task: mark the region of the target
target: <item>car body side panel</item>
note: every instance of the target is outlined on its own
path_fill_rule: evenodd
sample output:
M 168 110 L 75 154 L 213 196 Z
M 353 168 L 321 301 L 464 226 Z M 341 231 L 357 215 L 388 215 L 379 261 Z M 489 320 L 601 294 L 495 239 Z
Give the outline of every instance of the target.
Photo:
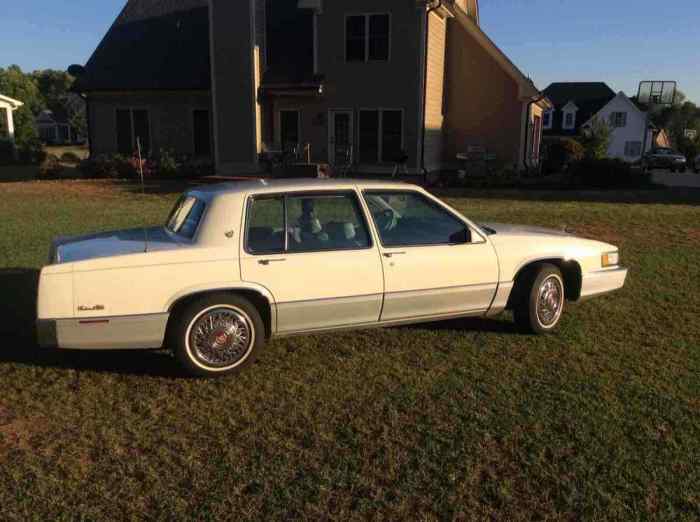
M 114 267 L 95 268 L 90 264 L 83 266 L 76 265 L 73 275 L 74 301 L 74 313 L 71 317 L 109 317 L 165 313 L 174 297 L 182 292 L 183 288 L 214 286 L 230 286 L 239 281 L 239 262 L 232 248 L 212 249 L 199 249 L 194 248 L 177 252 L 181 255 L 170 257 L 169 253 L 156 253 L 152 255 L 161 259 L 156 263 L 154 258 L 148 258 L 148 263 L 140 264 L 125 262 L 121 265 L 113 260 Z M 140 257 L 147 258 L 148 253 Z

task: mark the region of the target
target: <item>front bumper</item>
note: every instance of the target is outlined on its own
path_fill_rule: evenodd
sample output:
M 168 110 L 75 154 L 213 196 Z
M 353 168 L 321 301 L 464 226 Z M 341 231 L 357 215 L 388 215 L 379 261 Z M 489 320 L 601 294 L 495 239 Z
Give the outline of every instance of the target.
M 582 279 L 582 286 L 580 298 L 582 300 L 594 297 L 615 291 L 620 289 L 624 286 L 628 272 L 626 268 L 619 267 L 592 272 L 584 275 Z

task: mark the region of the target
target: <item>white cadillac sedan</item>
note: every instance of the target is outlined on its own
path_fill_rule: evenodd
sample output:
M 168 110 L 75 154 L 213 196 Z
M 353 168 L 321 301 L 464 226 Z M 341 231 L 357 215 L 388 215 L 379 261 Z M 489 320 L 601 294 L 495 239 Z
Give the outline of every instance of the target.
M 196 375 L 213 376 L 237 371 L 250 364 L 269 339 L 280 336 L 478 316 L 492 316 L 511 308 L 518 325 L 527 332 L 550 333 L 560 321 L 566 300 L 575 301 L 620 289 L 628 272 L 620 266 L 617 247 L 549 229 L 475 223 L 417 186 L 395 183 L 342 180 L 289 180 L 239 182 L 190 190 L 179 199 L 164 226 L 56 239 L 51 246 L 50 263 L 41 272 L 38 296 L 38 330 L 40 346 L 73 349 L 157 349 L 168 346 L 185 368 Z

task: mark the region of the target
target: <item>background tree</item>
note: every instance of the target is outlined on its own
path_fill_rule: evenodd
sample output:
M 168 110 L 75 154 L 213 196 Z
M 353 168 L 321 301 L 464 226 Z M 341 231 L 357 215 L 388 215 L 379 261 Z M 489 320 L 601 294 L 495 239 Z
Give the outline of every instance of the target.
M 694 158 L 700 151 L 700 110 L 693 101 L 688 100 L 685 94 L 679 90 L 676 94 L 676 98 L 673 106 L 662 108 L 650 108 L 650 120 L 660 129 L 665 129 L 668 133 L 673 146 L 689 158 Z M 694 138 L 688 137 L 686 131 L 695 131 L 696 137 Z
M 590 127 L 583 130 L 579 140 L 585 151 L 585 157 L 588 159 L 602 159 L 607 157 L 611 139 L 611 132 L 610 128 L 606 122 L 598 118 L 594 118 L 591 123 Z
M 5 69 L 0 68 L 0 93 L 16 99 L 25 104 L 13 113 L 15 128 L 15 141 L 20 152 L 26 151 L 31 155 L 40 145 L 34 121 L 35 117 L 44 107 L 44 100 L 35 82 L 31 76 L 24 74 L 19 66 L 12 65 Z
M 70 91 L 75 79 L 68 72 L 48 69 L 47 70 L 35 71 L 32 75 L 43 98 L 45 107 L 57 115 L 65 115 L 72 128 L 81 136 L 87 136 L 87 120 L 85 102 L 80 96 Z

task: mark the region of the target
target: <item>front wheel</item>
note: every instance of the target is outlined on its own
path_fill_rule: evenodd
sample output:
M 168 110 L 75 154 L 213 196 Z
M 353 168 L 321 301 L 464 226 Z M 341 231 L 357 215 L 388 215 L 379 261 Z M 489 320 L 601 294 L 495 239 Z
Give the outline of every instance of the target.
M 564 309 L 565 297 L 565 287 L 562 273 L 556 266 L 549 264 L 543 264 L 528 272 L 520 279 L 516 288 L 518 294 L 516 303 L 513 311 L 516 323 L 522 331 L 529 333 L 540 334 L 548 333 L 554 330 L 560 321 Z
M 203 377 L 216 377 L 238 372 L 252 363 L 266 342 L 264 324 L 257 308 L 245 298 L 224 293 L 205 296 L 185 306 L 176 316 L 169 333 L 174 354 L 181 365 L 191 374 Z

